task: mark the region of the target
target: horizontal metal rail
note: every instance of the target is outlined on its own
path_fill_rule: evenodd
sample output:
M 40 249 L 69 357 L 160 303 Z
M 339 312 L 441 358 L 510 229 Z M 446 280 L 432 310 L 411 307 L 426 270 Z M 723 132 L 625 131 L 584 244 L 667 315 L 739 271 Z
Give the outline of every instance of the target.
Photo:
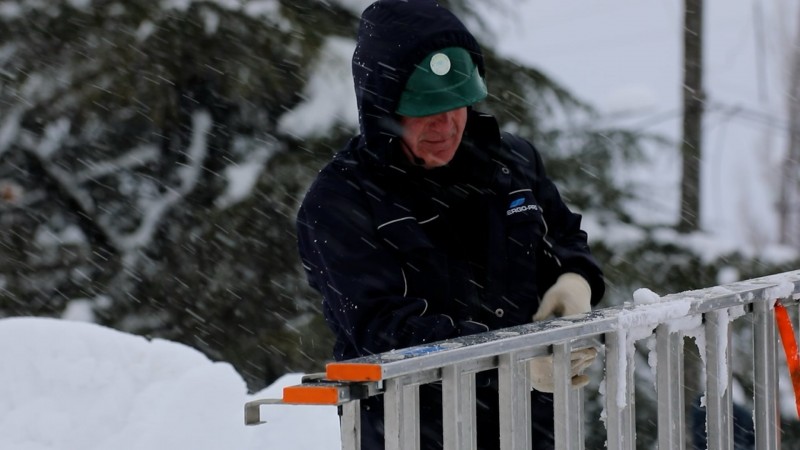
M 286 389 L 281 400 L 257 400 L 246 405 L 246 423 L 260 423 L 258 408 L 267 403 L 326 404 L 342 406 L 342 442 L 344 450 L 360 450 L 359 400 L 375 395 L 384 395 L 386 449 L 419 449 L 419 385 L 441 381 L 443 392 L 443 448 L 457 450 L 475 448 L 475 373 L 490 369 L 498 369 L 500 434 L 501 450 L 531 449 L 528 360 L 547 354 L 553 355 L 555 380 L 556 448 L 561 449 L 583 449 L 583 392 L 569 387 L 570 350 L 598 346 L 605 349 L 605 421 L 608 449 L 636 449 L 634 389 L 634 341 L 655 338 L 657 399 L 658 397 L 658 448 L 683 449 L 687 441 L 682 383 L 683 375 L 683 338 L 693 333 L 703 333 L 706 377 L 706 418 L 709 449 L 732 449 L 731 374 L 731 321 L 744 315 L 752 316 L 753 326 L 756 449 L 765 450 L 778 449 L 777 382 L 777 339 L 773 306 L 778 299 L 794 303 L 800 296 L 800 270 L 710 288 L 667 295 L 652 303 L 634 304 L 596 310 L 583 315 L 544 321 L 327 364 L 324 376 Z

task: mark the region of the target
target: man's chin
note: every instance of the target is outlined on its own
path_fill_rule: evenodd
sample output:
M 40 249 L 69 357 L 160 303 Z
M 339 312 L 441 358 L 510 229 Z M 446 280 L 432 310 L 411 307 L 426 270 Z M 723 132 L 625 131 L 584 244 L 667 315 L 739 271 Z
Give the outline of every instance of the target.
M 435 168 L 444 166 L 448 164 L 453 158 L 442 158 L 430 157 L 425 160 L 425 168 Z
M 428 169 L 432 169 L 441 167 L 445 166 L 448 162 L 440 161 L 430 161 L 430 160 L 425 162 L 425 166 L 424 167 Z

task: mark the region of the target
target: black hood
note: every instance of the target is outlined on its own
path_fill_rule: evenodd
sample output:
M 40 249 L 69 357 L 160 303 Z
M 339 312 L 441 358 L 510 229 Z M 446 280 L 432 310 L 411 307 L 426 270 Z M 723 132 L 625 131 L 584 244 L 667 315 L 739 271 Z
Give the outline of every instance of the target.
M 464 48 L 470 52 L 481 76 L 485 76 L 485 68 L 481 49 L 473 36 L 456 16 L 433 0 L 379 0 L 368 7 L 362 14 L 358 34 L 358 39 L 352 62 L 352 68 L 359 115 L 362 145 L 372 157 L 383 163 L 388 161 L 389 141 L 400 134 L 395 111 L 406 82 L 416 65 L 432 52 L 443 48 L 455 46 Z

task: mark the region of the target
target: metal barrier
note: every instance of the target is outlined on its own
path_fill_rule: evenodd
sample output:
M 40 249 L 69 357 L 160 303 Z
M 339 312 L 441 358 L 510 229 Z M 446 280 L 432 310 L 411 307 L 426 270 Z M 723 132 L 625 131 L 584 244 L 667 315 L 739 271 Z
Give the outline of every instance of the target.
M 569 380 L 569 354 L 574 349 L 591 346 L 605 350 L 604 408 L 607 449 L 632 449 L 636 447 L 634 364 L 634 342 L 654 336 L 657 407 L 658 449 L 684 449 L 686 424 L 683 387 L 684 371 L 684 336 L 704 336 L 704 344 L 706 419 L 708 449 L 733 449 L 733 433 L 731 381 L 731 322 L 738 317 L 749 316 L 753 323 L 754 413 L 756 449 L 779 449 L 778 375 L 775 306 L 777 301 L 796 310 L 800 293 L 800 270 L 751 280 L 664 296 L 653 301 L 597 310 L 584 315 L 538 322 L 394 351 L 356 359 L 328 364 L 323 375 L 305 378 L 300 385 L 285 388 L 282 399 L 255 400 L 245 405 L 245 422 L 250 425 L 261 423 L 260 406 L 267 404 L 327 404 L 340 406 L 342 446 L 343 450 L 360 450 L 360 400 L 373 395 L 384 395 L 386 450 L 419 449 L 419 385 L 441 381 L 443 401 L 443 441 L 445 450 L 475 449 L 475 373 L 496 368 L 499 375 L 500 442 L 502 450 L 531 449 L 528 359 L 552 353 L 554 362 L 555 441 L 557 449 L 584 449 L 584 390 L 571 388 Z

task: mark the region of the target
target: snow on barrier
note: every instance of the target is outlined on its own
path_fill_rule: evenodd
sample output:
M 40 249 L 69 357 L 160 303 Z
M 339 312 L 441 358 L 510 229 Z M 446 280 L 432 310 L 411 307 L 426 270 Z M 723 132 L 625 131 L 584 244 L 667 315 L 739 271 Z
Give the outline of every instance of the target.
M 800 270 L 745 281 L 660 297 L 645 289 L 634 292 L 634 302 L 573 317 L 549 320 L 328 364 L 325 373 L 307 377 L 298 385 L 285 388 L 282 399 L 255 400 L 245 404 L 245 423 L 252 425 L 260 423 L 260 406 L 271 404 L 326 404 L 340 406 L 342 450 L 360 450 L 359 400 L 375 395 L 384 395 L 386 450 L 419 449 L 419 385 L 441 381 L 443 400 L 443 441 L 445 450 L 471 449 L 476 446 L 475 374 L 489 369 L 498 369 L 501 450 L 531 449 L 528 362 L 533 357 L 552 354 L 554 362 L 555 441 L 557 449 L 584 449 L 584 432 L 583 389 L 571 389 L 569 374 L 570 351 L 591 346 L 604 351 L 605 377 L 601 386 L 605 402 L 606 447 L 610 449 L 636 449 L 634 342 L 651 337 L 656 342 L 650 349 L 649 365 L 656 372 L 658 448 L 685 449 L 686 427 L 684 392 L 684 336 L 695 337 L 705 366 L 705 405 L 708 449 L 733 449 L 731 326 L 733 320 L 747 315 L 752 324 L 755 442 L 757 450 L 779 449 L 778 366 L 778 334 L 776 330 L 776 313 L 793 380 L 799 377 L 797 348 L 789 317 L 780 310 L 791 307 L 797 314 L 800 295 Z

